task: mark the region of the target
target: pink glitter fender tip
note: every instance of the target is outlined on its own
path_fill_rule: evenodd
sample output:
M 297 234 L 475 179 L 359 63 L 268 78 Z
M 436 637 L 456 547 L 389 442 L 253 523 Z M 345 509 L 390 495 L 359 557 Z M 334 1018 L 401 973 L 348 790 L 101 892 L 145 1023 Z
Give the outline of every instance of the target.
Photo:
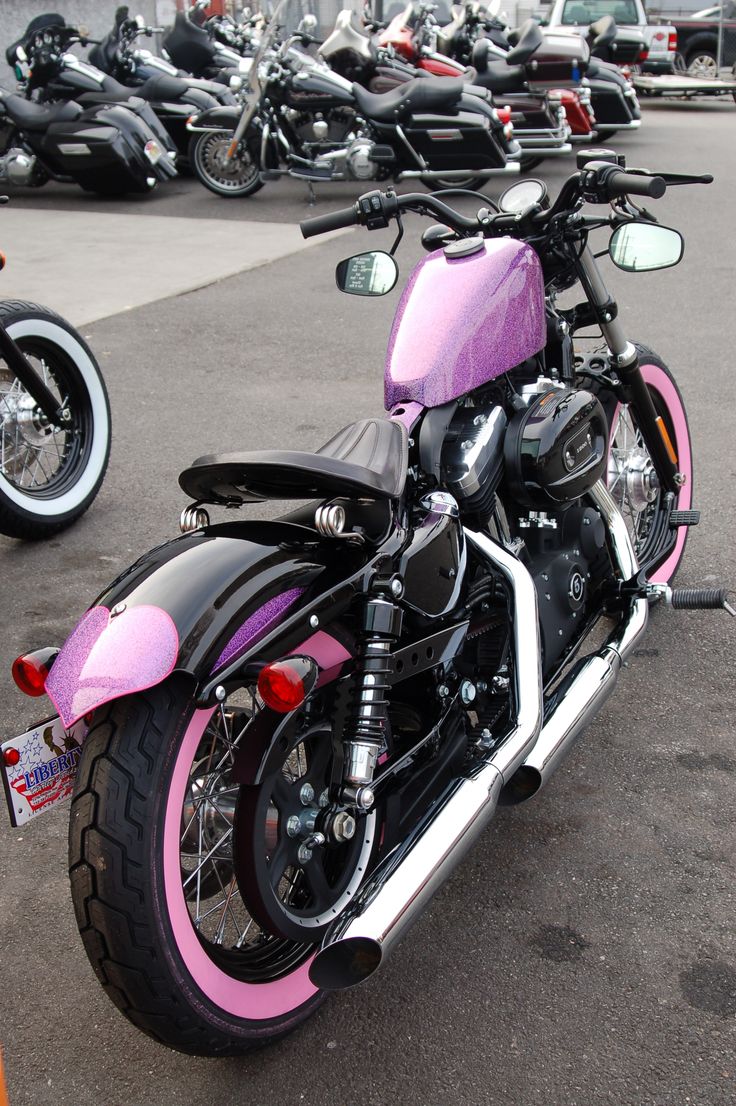
M 166 611 L 154 606 L 143 605 L 123 610 L 114 617 L 106 607 L 94 607 L 86 613 L 72 632 L 55 661 L 45 685 L 46 692 L 58 711 L 64 725 L 67 729 L 87 713 L 112 700 L 147 689 L 163 681 L 174 670 L 179 650 L 178 634 L 174 622 Z

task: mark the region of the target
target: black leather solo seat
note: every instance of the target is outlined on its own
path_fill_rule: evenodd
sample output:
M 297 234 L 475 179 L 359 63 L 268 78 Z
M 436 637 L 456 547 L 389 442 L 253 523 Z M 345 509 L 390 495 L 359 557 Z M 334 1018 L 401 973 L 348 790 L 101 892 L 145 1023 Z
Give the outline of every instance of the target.
M 185 101 L 189 86 L 184 80 L 163 73 L 150 78 L 139 86 L 125 86 L 109 76 L 105 78 L 103 90 L 85 92 L 77 97 L 78 102 L 87 103 L 119 103 L 135 97 L 150 102 L 172 101 L 170 102 Z
M 430 77 L 426 78 L 416 78 L 399 85 L 385 93 L 379 94 L 371 93 L 360 85 L 353 84 L 352 89 L 358 108 L 361 114 L 381 122 L 391 122 L 398 116 L 415 113 L 450 110 L 458 104 L 462 95 L 465 83 L 464 78 Z
M 28 131 L 43 131 L 52 123 L 75 120 L 81 114 L 83 110 L 79 104 L 74 102 L 64 102 L 49 104 L 40 104 L 27 100 L 21 96 L 12 94 L 3 97 L 3 104 L 14 123 L 21 128 Z
M 358 498 L 391 499 L 399 497 L 404 488 L 408 459 L 408 442 L 406 430 L 401 423 L 387 419 L 365 419 L 345 427 L 315 453 L 274 450 L 204 456 L 180 474 L 179 483 L 184 492 L 197 501 L 225 505 L 235 505 L 272 499 L 323 498 L 334 496 Z

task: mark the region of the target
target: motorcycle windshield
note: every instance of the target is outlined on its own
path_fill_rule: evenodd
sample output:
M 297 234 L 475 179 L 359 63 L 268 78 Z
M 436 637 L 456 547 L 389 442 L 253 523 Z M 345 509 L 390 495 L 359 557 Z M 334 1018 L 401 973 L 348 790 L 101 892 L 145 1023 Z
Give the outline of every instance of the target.
M 359 0 L 283 0 L 274 7 L 266 1 L 257 8 L 268 21 L 259 43 L 249 77 L 251 89 L 256 95 L 260 90 L 260 77 L 261 63 L 269 53 L 273 53 L 293 36 L 300 32 L 308 34 L 312 38 L 322 41 L 333 31 L 339 13 L 346 10 L 351 12 L 357 25 L 362 25 L 363 3 Z

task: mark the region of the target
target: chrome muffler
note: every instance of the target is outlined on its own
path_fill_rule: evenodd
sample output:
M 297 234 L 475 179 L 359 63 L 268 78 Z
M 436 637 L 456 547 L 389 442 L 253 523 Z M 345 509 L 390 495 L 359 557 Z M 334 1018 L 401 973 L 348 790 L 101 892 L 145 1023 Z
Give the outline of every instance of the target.
M 536 588 L 524 565 L 487 536 L 465 529 L 466 538 L 511 584 L 515 687 L 518 716 L 507 736 L 470 777 L 454 780 L 407 839 L 383 861 L 365 883 L 354 902 L 329 931 L 308 972 L 314 985 L 326 989 L 341 989 L 360 983 L 377 969 L 494 816 L 498 801 L 517 802 L 536 793 L 558 766 L 569 747 L 613 690 L 622 664 L 644 632 L 648 617 L 647 599 L 637 598 L 600 651 L 582 662 L 561 686 L 556 705 L 542 728 L 543 707 Z M 638 571 L 638 565 L 623 517 L 600 480 L 591 493 L 606 523 L 613 560 L 622 580 L 630 580 Z

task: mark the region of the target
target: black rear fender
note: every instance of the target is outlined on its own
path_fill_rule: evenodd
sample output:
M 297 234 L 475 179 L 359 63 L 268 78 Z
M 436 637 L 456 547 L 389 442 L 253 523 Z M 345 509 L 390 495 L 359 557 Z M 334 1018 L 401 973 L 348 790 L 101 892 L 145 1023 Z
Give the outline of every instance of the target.
M 321 683 L 334 678 L 351 658 L 350 648 L 333 636 L 330 628 L 384 562 L 386 553 L 319 538 L 315 531 L 286 522 L 246 522 L 214 526 L 183 535 L 147 553 L 100 595 L 64 644 L 47 682 L 47 691 L 67 726 L 105 702 L 156 685 L 175 671 L 192 676 L 199 704 L 215 703 L 214 688 L 221 684 L 228 688 L 243 685 L 243 674 L 257 655 L 259 664 L 297 651 L 313 657 L 321 671 Z

